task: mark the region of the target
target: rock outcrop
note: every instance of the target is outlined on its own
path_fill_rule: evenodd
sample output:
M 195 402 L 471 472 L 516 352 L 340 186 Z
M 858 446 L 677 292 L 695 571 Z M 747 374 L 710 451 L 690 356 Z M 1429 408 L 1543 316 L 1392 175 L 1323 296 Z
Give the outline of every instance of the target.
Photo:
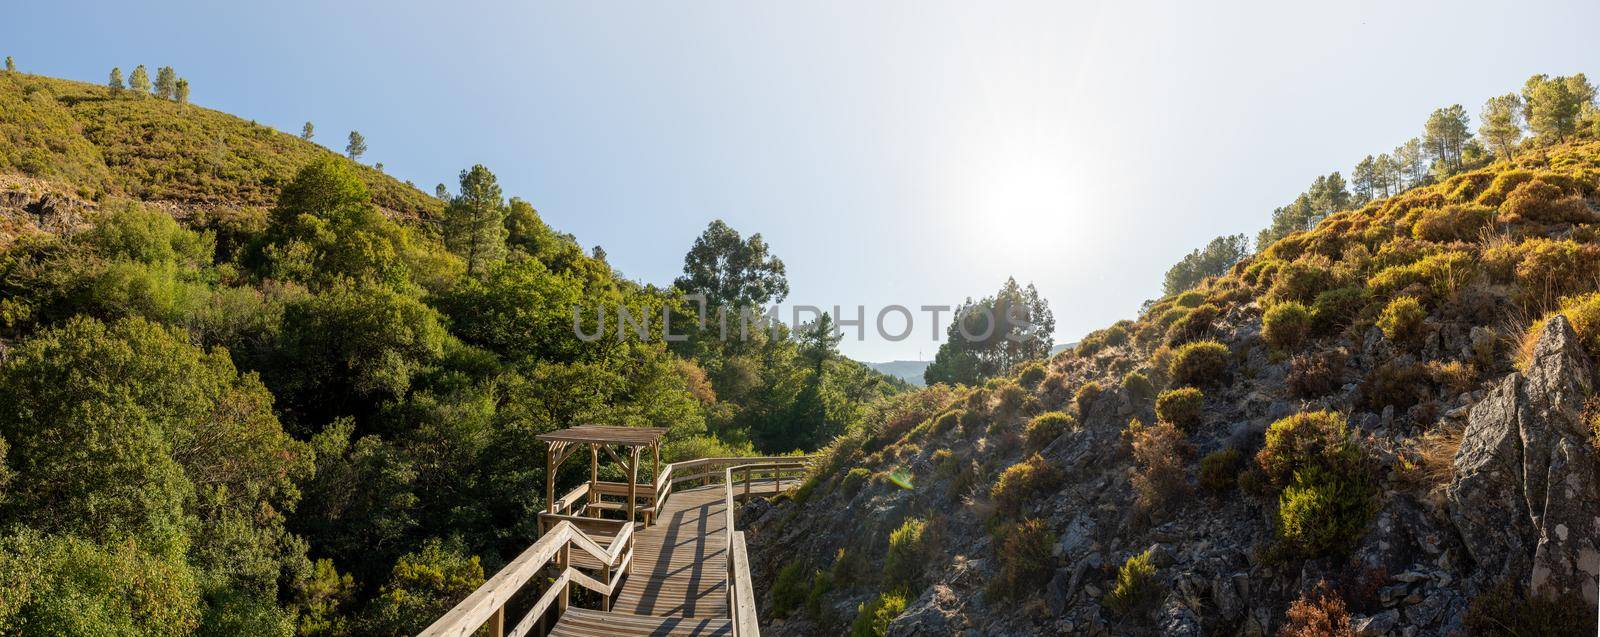
M 1592 390 L 1594 370 L 1569 322 L 1559 314 L 1546 322 L 1526 371 L 1509 375 L 1471 410 L 1460 448 L 1454 459 L 1454 476 L 1447 489 L 1451 517 L 1475 565 L 1467 583 L 1474 594 L 1509 579 L 1532 592 L 1556 594 L 1580 592 L 1588 603 L 1596 604 L 1600 574 L 1600 476 L 1582 406 Z

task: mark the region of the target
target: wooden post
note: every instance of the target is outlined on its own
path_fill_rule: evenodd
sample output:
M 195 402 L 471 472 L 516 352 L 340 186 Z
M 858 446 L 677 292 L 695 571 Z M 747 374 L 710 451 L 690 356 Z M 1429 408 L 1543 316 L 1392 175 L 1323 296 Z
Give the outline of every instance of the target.
M 751 488 L 751 468 L 747 466 L 744 470 L 744 499 L 748 502 Z
M 596 444 L 590 443 L 591 457 L 590 488 L 587 497 L 587 501 L 590 505 L 597 501 L 598 497 L 598 493 L 596 490 L 598 470 L 598 450 Z M 598 509 L 595 512 L 596 517 L 600 516 Z
M 564 614 L 569 604 L 570 591 L 572 586 L 570 582 L 562 583 L 562 588 L 557 601 L 558 617 Z M 559 572 L 564 573 L 568 570 L 570 563 L 571 542 L 569 540 L 559 552 L 558 564 Z
M 612 582 L 611 577 L 611 568 L 610 564 L 602 564 L 602 576 L 601 581 L 609 586 Z M 600 611 L 609 611 L 611 602 L 610 594 L 601 596 L 600 604 Z
M 488 633 L 489 637 L 503 637 L 505 632 L 505 609 L 502 605 L 491 618 L 488 627 L 489 631 Z
M 628 516 L 628 521 L 631 525 L 635 520 L 638 469 L 640 458 L 640 449 L 632 446 L 631 450 L 629 468 L 630 474 L 629 478 L 627 512 Z
M 552 514 L 556 513 L 555 502 L 555 483 L 554 458 L 557 451 L 557 443 L 551 442 L 547 447 L 546 469 L 547 495 L 547 510 Z

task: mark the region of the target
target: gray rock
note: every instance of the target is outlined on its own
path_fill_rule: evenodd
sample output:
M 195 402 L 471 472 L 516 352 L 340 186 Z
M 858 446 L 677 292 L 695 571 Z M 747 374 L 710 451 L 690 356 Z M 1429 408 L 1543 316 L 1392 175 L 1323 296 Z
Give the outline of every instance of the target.
M 1526 582 L 1533 591 L 1556 593 L 1579 590 L 1591 605 L 1600 598 L 1596 583 L 1600 575 L 1600 485 L 1596 484 L 1600 469 L 1588 444 L 1588 433 L 1581 417 L 1582 404 L 1591 391 L 1592 367 L 1568 321 L 1558 314 L 1546 323 L 1526 373 L 1509 375 L 1472 409 L 1454 465 L 1454 476 L 1447 490 L 1451 518 L 1476 566 L 1469 580 L 1474 591 L 1480 591 L 1508 577 Z
M 1390 609 L 1369 617 L 1352 618 L 1351 626 L 1357 637 L 1380 637 L 1392 630 L 1398 624 L 1400 617 L 1399 611 Z

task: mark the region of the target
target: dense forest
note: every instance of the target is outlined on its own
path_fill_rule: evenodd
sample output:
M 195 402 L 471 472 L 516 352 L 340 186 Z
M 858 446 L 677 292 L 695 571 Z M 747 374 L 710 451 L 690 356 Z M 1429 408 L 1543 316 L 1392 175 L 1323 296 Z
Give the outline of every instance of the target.
M 505 196 L 489 168 L 474 165 L 430 195 L 357 161 L 367 149 L 364 137 L 352 131 L 343 156 L 313 143 L 313 124 L 292 135 L 191 104 L 189 83 L 164 66 L 153 83 L 142 65 L 125 81 L 118 68 L 103 87 L 7 71 L 0 74 L 0 464 L 0 633 L 32 635 L 404 635 L 427 625 L 533 540 L 546 479 L 539 433 L 579 423 L 668 427 L 667 458 L 810 450 L 869 421 L 880 400 L 907 387 L 840 355 L 827 317 L 793 332 L 781 327 L 726 341 L 701 328 L 685 294 L 706 298 L 730 311 L 782 300 L 788 290 L 782 265 L 757 234 L 747 238 L 717 220 L 686 253 L 684 276 L 667 288 L 633 282 L 544 222 L 529 201 Z M 642 332 L 617 328 L 620 310 L 648 322 Z M 667 342 L 661 324 L 668 319 L 687 340 Z

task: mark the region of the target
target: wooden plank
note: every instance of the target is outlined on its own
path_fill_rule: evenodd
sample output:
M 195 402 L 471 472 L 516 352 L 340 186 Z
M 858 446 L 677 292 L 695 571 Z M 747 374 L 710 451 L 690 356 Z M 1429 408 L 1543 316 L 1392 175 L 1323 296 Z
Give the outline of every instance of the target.
M 730 637 L 733 633 L 730 621 L 722 618 L 675 618 L 645 617 L 615 612 L 608 612 L 583 609 L 571 609 L 561 619 L 551 633 L 551 637 L 622 637 L 645 636 L 674 637 Z
M 759 625 L 756 612 L 756 603 L 753 590 L 753 582 L 750 573 L 744 533 L 735 531 L 733 535 L 732 565 L 733 577 L 736 584 L 734 588 L 735 596 L 732 616 L 736 627 L 736 633 L 741 637 L 759 637 Z

